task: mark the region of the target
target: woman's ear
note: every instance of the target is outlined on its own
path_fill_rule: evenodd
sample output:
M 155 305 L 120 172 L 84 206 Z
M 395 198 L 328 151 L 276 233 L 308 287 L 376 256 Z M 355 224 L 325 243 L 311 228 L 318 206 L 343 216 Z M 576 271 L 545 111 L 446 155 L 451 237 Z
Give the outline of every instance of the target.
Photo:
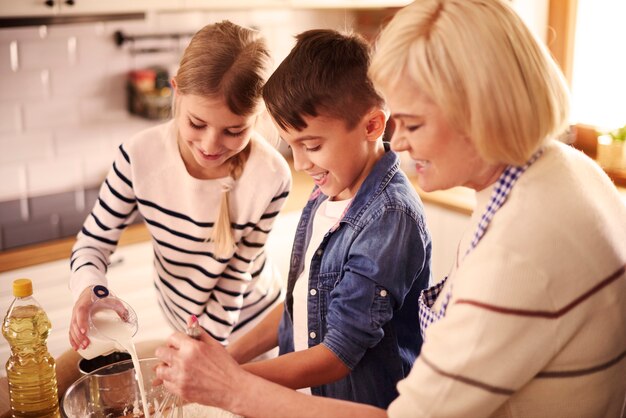
M 367 140 L 371 141 L 375 141 L 382 137 L 384 133 L 385 129 L 386 119 L 387 118 L 385 113 L 382 109 L 378 108 L 374 108 L 367 113 L 366 118 L 366 132 Z
M 170 81 L 170 84 L 174 94 L 178 93 L 177 92 L 177 86 L 175 77 L 172 77 Z

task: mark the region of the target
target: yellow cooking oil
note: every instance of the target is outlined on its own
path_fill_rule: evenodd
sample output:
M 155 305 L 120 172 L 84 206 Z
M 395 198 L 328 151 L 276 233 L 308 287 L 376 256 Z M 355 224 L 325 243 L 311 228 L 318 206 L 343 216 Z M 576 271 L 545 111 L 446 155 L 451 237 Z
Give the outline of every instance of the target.
M 7 312 L 2 325 L 2 334 L 10 344 L 11 354 L 6 364 L 11 412 L 14 418 L 49 417 L 60 418 L 55 365 L 54 359 L 48 351 L 46 343 L 51 328 L 51 324 L 45 312 L 32 295 L 32 282 L 28 279 L 18 279 L 13 282 L 13 293 L 15 297 Z

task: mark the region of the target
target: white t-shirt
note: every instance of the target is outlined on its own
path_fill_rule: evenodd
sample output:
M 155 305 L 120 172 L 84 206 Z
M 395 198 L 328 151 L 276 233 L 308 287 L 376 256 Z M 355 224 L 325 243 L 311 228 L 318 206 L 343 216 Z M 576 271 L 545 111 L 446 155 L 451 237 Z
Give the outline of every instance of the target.
M 299 351 L 308 349 L 308 325 L 307 321 L 308 311 L 308 279 L 309 275 L 310 261 L 321 243 L 325 235 L 341 218 L 352 199 L 333 201 L 326 200 L 320 205 L 313 218 L 313 222 L 311 239 L 307 248 L 305 259 L 304 268 L 295 285 L 293 292 L 293 317 L 294 351 Z M 310 388 L 303 388 L 298 391 L 310 394 Z

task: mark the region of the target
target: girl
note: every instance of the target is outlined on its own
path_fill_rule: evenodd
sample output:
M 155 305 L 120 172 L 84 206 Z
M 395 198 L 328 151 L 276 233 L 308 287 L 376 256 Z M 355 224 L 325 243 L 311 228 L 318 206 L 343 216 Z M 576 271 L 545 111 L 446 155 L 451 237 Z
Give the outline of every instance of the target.
M 100 190 L 99 198 L 78 235 L 71 257 L 71 289 L 75 299 L 70 328 L 70 343 L 75 350 L 88 347 L 87 317 L 92 301 L 92 287 L 106 284 L 107 265 L 123 230 L 140 213 L 151 235 L 154 252 L 154 283 L 159 304 L 173 328 L 182 330 L 189 315 L 196 315 L 201 325 L 211 336 L 225 344 L 229 338 L 261 316 L 281 299 L 280 277 L 274 273 L 264 253 L 264 245 L 277 215 L 284 203 L 291 186 L 290 170 L 283 157 L 254 131 L 255 122 L 261 110 L 261 90 L 270 58 L 265 43 L 257 32 L 224 21 L 204 27 L 193 37 L 185 51 L 177 73 L 171 82 L 175 95 L 173 120 L 139 133 L 121 145 L 111 170 Z

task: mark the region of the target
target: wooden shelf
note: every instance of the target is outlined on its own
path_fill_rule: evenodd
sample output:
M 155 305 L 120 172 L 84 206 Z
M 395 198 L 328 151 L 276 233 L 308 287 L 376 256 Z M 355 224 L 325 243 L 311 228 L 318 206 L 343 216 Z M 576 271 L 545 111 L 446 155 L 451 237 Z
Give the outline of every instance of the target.
M 75 242 L 75 237 L 70 237 L 21 247 L 0 252 L 0 272 L 10 271 L 15 269 L 66 258 L 69 264 L 69 258 L 71 253 L 71 249 Z M 136 224 L 130 226 L 125 229 L 119 242 L 119 245 L 123 245 L 132 244 L 149 240 L 150 236 L 144 224 Z
M 618 170 L 604 169 L 605 171 L 617 186 L 624 187 L 626 187 L 626 170 Z
M 579 124 L 575 126 L 575 140 L 572 145 L 586 154 L 591 158 L 595 160 L 597 156 L 597 140 L 598 136 L 596 128 L 592 126 Z M 622 187 L 626 187 L 626 170 L 613 170 L 604 168 L 604 170 L 612 180 L 616 186 Z

